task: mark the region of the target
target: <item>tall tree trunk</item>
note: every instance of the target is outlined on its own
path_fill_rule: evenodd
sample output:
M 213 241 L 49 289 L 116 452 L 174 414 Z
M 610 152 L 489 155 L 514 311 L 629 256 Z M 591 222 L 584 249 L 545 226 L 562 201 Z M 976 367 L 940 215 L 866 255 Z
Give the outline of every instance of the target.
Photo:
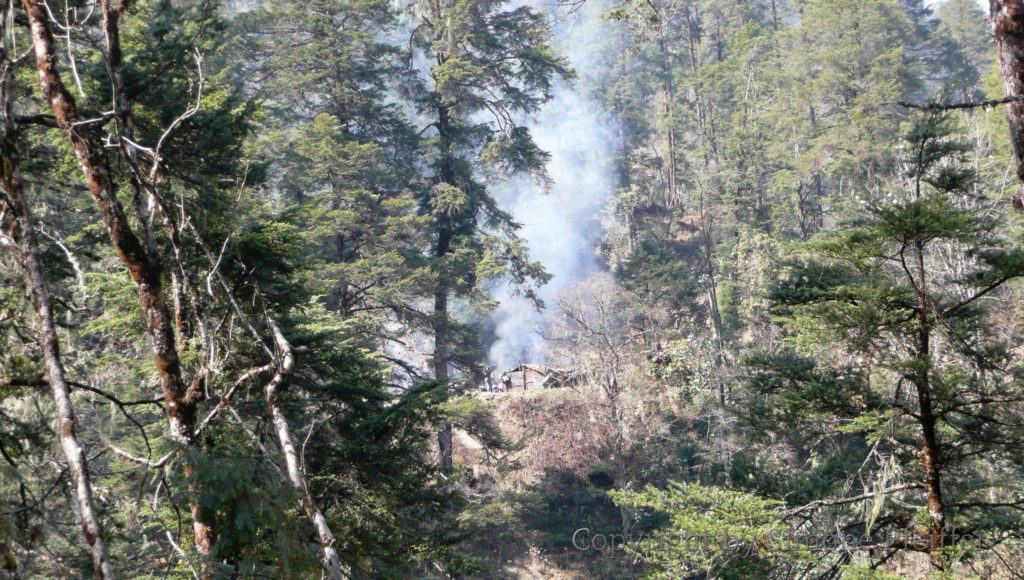
M 106 62 L 111 85 L 112 103 L 120 137 L 135 140 L 134 123 L 131 117 L 130 104 L 125 92 L 122 71 L 123 53 L 120 43 L 120 34 L 119 25 L 120 19 L 128 7 L 129 0 L 122 0 L 118 5 L 112 5 L 110 0 L 101 0 L 104 36 L 107 49 Z M 133 172 L 131 176 L 133 203 L 144 233 L 144 239 L 152 257 L 158 252 L 150 218 L 150 209 L 147 205 L 143 185 L 138 175 Z M 137 165 L 137 155 L 134 147 L 127 146 L 123 139 L 119 139 L 119 145 L 133 166 Z M 175 313 L 179 312 L 177 296 L 175 295 Z
M 435 290 L 432 329 L 434 341 L 433 367 L 435 380 L 444 383 L 448 382 L 449 343 L 448 334 L 448 305 L 449 291 L 447 281 L 442 273 Z M 437 125 L 441 163 L 439 170 L 441 182 L 448 185 L 455 186 L 454 166 L 451 158 L 450 107 L 442 101 L 437 107 Z M 453 465 L 453 427 L 450 421 L 444 421 L 438 433 L 439 464 L 444 469 L 451 469 Z M 453 235 L 450 218 L 445 215 L 438 215 L 437 236 L 434 255 L 439 262 L 449 253 Z M 442 65 L 448 60 L 450 45 L 446 43 L 440 47 L 436 54 L 437 65 Z M 443 14 L 441 3 L 436 1 L 432 3 L 433 20 L 440 22 Z
M 920 423 L 922 430 L 923 441 L 921 454 L 923 467 L 927 506 L 931 521 L 929 528 L 929 543 L 934 566 L 941 568 L 944 564 L 940 551 L 943 547 L 945 522 L 945 507 L 942 493 L 940 451 L 936 426 L 937 422 L 932 403 L 930 387 L 926 379 L 916 386 L 920 409 Z
M 717 272 L 714 257 L 714 230 L 713 217 L 707 207 L 705 197 L 706 193 L 702 191 L 699 205 L 700 229 L 705 269 L 706 270 L 709 311 L 714 336 L 713 351 L 713 363 L 715 387 L 717 391 L 718 407 L 717 414 L 719 421 L 719 441 L 726 482 L 732 482 L 730 477 L 732 460 L 729 444 L 726 420 L 726 410 L 727 396 L 725 383 L 721 375 L 724 362 L 724 327 L 718 299 Z
M 1024 95 L 1024 4 L 1018 0 L 990 0 L 990 17 L 1000 66 L 1000 70 L 1006 97 Z M 1006 104 L 1006 112 L 1010 127 L 1010 133 L 1017 164 L 1017 175 L 1022 185 L 1021 191 L 1024 192 L 1024 102 L 1019 101 Z M 1024 195 L 1018 194 L 1019 201 Z
M 434 352 L 433 363 L 435 380 L 447 383 L 449 378 L 450 348 L 448 330 L 448 303 L 449 295 L 448 282 L 442 274 L 435 292 L 433 317 Z M 441 183 L 457 187 L 454 165 L 451 158 L 450 111 L 447 105 L 442 104 L 438 108 L 438 118 L 437 122 L 442 160 L 439 170 Z M 444 421 L 438 434 L 438 443 L 440 466 L 444 469 L 451 469 L 453 465 L 453 426 L 450 421 Z M 439 218 L 438 229 L 435 251 L 435 257 L 441 260 L 451 251 L 451 243 L 454 235 L 450 218 L 442 214 Z M 446 57 L 442 52 L 437 56 L 439 65 L 445 63 Z
M 441 288 L 434 293 L 434 379 L 445 383 L 449 377 L 447 354 L 447 315 L 447 289 Z M 443 468 L 450 469 L 455 465 L 455 459 L 452 447 L 453 443 L 452 422 L 445 420 L 437 434 L 437 450 L 440 455 L 440 463 Z M 445 255 L 438 250 L 437 258 Z M 438 248 L 442 245 L 438 242 Z
M 699 13 L 695 7 L 691 12 L 691 6 L 688 0 L 684 5 L 686 25 L 686 37 L 691 71 L 695 80 L 699 78 L 699 73 L 702 66 L 702 60 L 699 53 L 701 23 L 699 19 Z M 693 98 L 693 107 L 696 113 L 698 137 L 702 143 L 701 152 L 704 170 L 708 168 L 710 161 L 706 144 L 706 127 L 705 110 L 702 98 L 700 83 L 696 82 L 691 89 Z
M 265 387 L 265 395 L 271 417 L 285 460 L 289 480 L 298 497 L 300 506 L 315 528 L 323 552 L 325 569 L 330 573 L 332 580 L 341 580 L 342 575 L 339 557 L 334 545 L 335 538 L 324 515 L 314 502 L 308 491 L 294 439 L 279 401 L 280 392 L 287 376 L 294 366 L 294 353 L 292 347 L 276 324 L 271 319 L 269 323 L 281 359 L 277 371 Z
M 930 339 L 932 321 L 929 314 L 934 308 L 929 295 L 926 267 L 924 261 L 924 245 L 917 241 L 915 249 L 918 300 L 917 309 L 917 336 L 916 353 L 920 369 L 913 378 L 918 397 L 919 407 L 919 421 L 922 431 L 922 444 L 921 455 L 928 512 L 931 519 L 928 536 L 933 565 L 941 569 L 943 565 L 943 559 L 940 551 L 943 547 L 945 522 L 945 507 L 943 499 L 941 480 L 941 460 L 937 429 L 937 418 L 934 412 L 931 393 L 930 368 L 932 363 Z
M 102 525 L 96 509 L 86 454 L 78 439 L 76 419 L 62 361 L 49 288 L 47 283 L 29 206 L 24 197 L 24 183 L 20 170 L 17 134 L 13 117 L 12 64 L 7 57 L 5 46 L 0 46 L 0 89 L 2 101 L 2 135 L 0 139 L 0 179 L 17 223 L 23 247 L 22 260 L 37 317 L 38 333 L 46 375 L 59 421 L 58 435 L 62 450 L 68 463 L 69 482 L 78 508 L 79 521 L 85 541 L 90 547 L 95 577 L 101 579 L 114 578 L 113 570 L 107 554 Z M 0 18 L 0 37 L 5 38 L 6 9 Z
M 667 159 L 667 192 L 666 199 L 668 207 L 678 207 L 677 192 L 677 173 L 675 125 L 673 112 L 675 99 L 673 77 L 674 72 L 671 54 L 672 49 L 665 31 L 661 29 L 660 36 L 660 45 L 664 96 L 663 111 L 666 135 Z
M 724 361 L 724 328 L 718 300 L 718 294 L 716 268 L 714 257 L 714 242 L 713 217 L 711 216 L 702 192 L 699 206 L 700 224 L 700 230 L 707 286 L 709 314 L 714 334 L 714 355 L 713 360 L 720 407 L 724 408 L 726 401 L 725 385 L 720 376 L 720 370 Z
M 203 388 L 187 388 L 182 378 L 181 366 L 177 351 L 171 315 L 162 290 L 162 272 L 159 263 L 148 254 L 130 226 L 101 156 L 101 148 L 96 135 L 87 125 L 82 125 L 75 99 L 63 82 L 57 69 L 57 56 L 46 12 L 37 0 L 23 0 L 22 4 L 28 16 L 42 93 L 53 109 L 58 126 L 66 133 L 79 163 L 85 174 L 88 187 L 101 214 L 113 246 L 137 287 L 144 317 L 154 350 L 155 365 L 164 398 L 164 407 L 172 439 L 187 448 L 200 448 L 200 442 L 195 432 L 197 408 L 203 396 Z M 195 545 L 202 554 L 209 554 L 215 538 L 212 514 L 202 508 L 197 496 L 199 490 L 193 485 L 191 507 Z M 194 459 L 185 459 L 185 475 L 193 475 L 195 468 Z

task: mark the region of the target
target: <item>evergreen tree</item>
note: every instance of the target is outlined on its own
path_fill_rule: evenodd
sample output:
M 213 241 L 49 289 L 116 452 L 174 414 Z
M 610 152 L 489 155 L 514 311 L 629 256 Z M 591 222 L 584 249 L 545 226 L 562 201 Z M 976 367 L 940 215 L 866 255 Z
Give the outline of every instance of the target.
M 427 119 L 430 176 L 428 187 L 420 192 L 420 206 L 432 220 L 434 284 L 432 334 L 434 341 L 433 367 L 435 380 L 447 382 L 452 367 L 472 372 L 476 365 L 473 335 L 460 328 L 450 314 L 450 298 L 482 301 L 486 282 L 505 275 L 532 298 L 534 285 L 548 279 L 541 265 L 530 261 L 524 243 L 516 236 L 517 224 L 493 197 L 489 181 L 525 172 L 544 182 L 547 154 L 538 148 L 522 121 L 551 97 L 554 80 L 572 75 L 565 61 L 554 53 L 550 43 L 550 29 L 543 16 L 529 7 L 507 8 L 503 0 L 430 0 L 411 4 L 417 57 L 428 61 L 428 82 L 416 99 L 422 116 Z M 451 424 L 438 435 L 442 466 L 452 467 Z
M 430 297 L 431 275 L 423 252 L 428 243 L 429 218 L 419 215 L 412 191 L 419 186 L 420 141 L 394 98 L 411 82 L 398 49 L 383 39 L 395 33 L 396 16 L 386 3 L 327 1 L 312 4 L 301 2 L 272 3 L 244 16 L 240 25 L 245 34 L 251 77 L 260 79 L 257 89 L 272 114 L 266 119 L 266 137 L 258 143 L 258 155 L 266 166 L 269 193 L 280 201 L 279 216 L 305 238 L 300 254 L 317 300 L 357 327 L 351 330 L 372 337 L 380 352 L 392 361 L 398 379 L 423 377 L 422 371 L 408 357 L 408 345 L 429 327 L 429 313 L 422 313 L 420 303 Z
M 18 577 L 122 576 L 267 577 L 560 576 L 851 577 L 1014 575 L 1021 559 L 1024 405 L 1019 278 L 1024 272 L 1019 225 L 1005 202 L 1021 185 L 1013 169 L 1017 103 L 1009 103 L 1011 132 L 988 102 L 1019 91 L 1020 3 L 991 1 L 994 43 L 983 10 L 972 0 L 645 0 L 548 8 L 499 0 L 313 1 L 113 0 L 19 1 L 0 13 L 0 443 L 0 573 Z M 530 258 L 524 232 L 500 202 L 502 188 L 528 176 L 546 185 L 548 157 L 527 129 L 542 107 L 568 107 L 566 118 L 602 119 L 582 133 L 611 137 L 583 153 L 599 173 L 569 187 L 592 208 L 597 195 L 615 192 L 592 217 L 595 252 L 554 297 L 559 307 L 543 313 L 548 391 L 458 396 L 481 375 L 495 285 L 509 284 L 535 306 L 548 273 Z M 579 84 L 554 47 L 561 31 L 591 40 L 566 47 L 584 75 Z M 452 425 L 467 433 L 459 467 L 452 470 Z M 573 546 L 581 530 L 610 545 Z M 573 235 L 572 259 L 588 252 Z
M 948 66 L 952 74 L 950 92 L 965 101 L 978 100 L 981 93 L 981 79 L 992 66 L 994 59 L 993 43 L 985 13 L 976 3 L 968 0 L 948 0 L 938 6 L 935 12 L 939 22 L 936 32 L 955 44 L 956 50 L 950 53 L 951 61 Z
M 964 162 L 966 147 L 951 136 L 950 121 L 940 115 L 917 117 L 907 135 L 905 180 L 864 204 L 864 216 L 835 231 L 822 234 L 807 246 L 808 257 L 794 264 L 774 294 L 778 314 L 788 329 L 795 352 L 752 358 L 750 424 L 784 438 L 789 437 L 772 425 L 788 425 L 796 438 L 830 438 L 843 478 L 830 485 L 834 494 L 859 478 L 867 492 L 854 500 L 872 503 L 859 527 L 840 511 L 832 513 L 841 529 L 856 529 L 885 549 L 876 556 L 885 559 L 905 550 L 927 553 L 939 569 L 978 550 L 988 549 L 1003 526 L 1017 526 L 1016 498 L 996 492 L 1001 480 L 1016 477 L 1021 467 L 1016 449 L 1022 401 L 1020 371 L 1011 354 L 1018 342 L 992 332 L 996 308 L 1015 297 L 1008 284 L 1024 274 L 1024 254 L 993 201 L 971 193 L 973 173 Z M 795 511 L 813 522 L 834 504 L 825 500 Z M 986 470 L 979 463 L 981 456 L 994 461 Z

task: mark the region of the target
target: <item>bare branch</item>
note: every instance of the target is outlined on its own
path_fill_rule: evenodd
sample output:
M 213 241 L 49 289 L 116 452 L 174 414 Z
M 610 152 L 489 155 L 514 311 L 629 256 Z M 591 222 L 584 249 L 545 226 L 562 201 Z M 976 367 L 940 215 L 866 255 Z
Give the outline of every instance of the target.
M 115 454 L 131 461 L 155 469 L 162 467 L 176 454 L 177 450 L 169 452 L 155 462 L 147 459 L 136 456 L 124 450 L 112 445 L 108 445 L 107 448 L 108 449 Z
M 904 101 L 897 101 L 896 104 L 902 107 L 919 110 L 930 111 L 944 111 L 991 107 L 1020 102 L 1024 101 L 1024 95 L 1015 95 L 998 99 L 991 99 L 979 101 L 971 101 L 945 104 L 936 102 L 926 103 L 915 103 Z
M 200 580 L 200 576 L 191 562 L 184 550 L 174 541 L 173 536 L 170 531 L 166 531 L 166 537 L 176 553 L 181 557 L 189 568 L 193 576 L 194 580 Z
M 851 497 L 822 500 L 817 500 L 785 512 L 783 519 L 784 520 L 803 513 L 823 508 L 854 503 L 874 498 L 879 495 L 887 495 L 894 492 L 903 491 L 914 489 L 924 489 L 923 484 L 917 483 L 908 483 L 887 488 L 879 491 L 866 493 Z

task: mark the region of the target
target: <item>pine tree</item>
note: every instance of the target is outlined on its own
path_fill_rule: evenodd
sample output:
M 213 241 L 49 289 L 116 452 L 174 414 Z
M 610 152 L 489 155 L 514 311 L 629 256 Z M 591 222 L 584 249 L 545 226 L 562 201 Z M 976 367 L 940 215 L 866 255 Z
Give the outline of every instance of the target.
M 428 120 L 430 185 L 420 193 L 420 208 L 432 218 L 434 286 L 432 332 L 434 343 L 433 367 L 435 380 L 447 382 L 452 368 L 471 370 L 475 365 L 474 358 L 466 349 L 467 340 L 472 340 L 454 321 L 450 311 L 452 298 L 481 300 L 483 284 L 502 275 L 533 297 L 532 286 L 547 279 L 541 265 L 530 261 L 523 243 L 515 234 L 518 226 L 494 198 L 488 182 L 503 177 L 525 172 L 544 182 L 547 156 L 533 141 L 523 119 L 551 98 L 554 80 L 571 76 L 569 65 L 552 51 L 549 27 L 544 17 L 529 7 L 507 8 L 501 0 L 428 0 L 412 4 L 417 56 L 429 62 L 428 82 L 416 99 L 420 112 Z M 438 437 L 442 466 L 452 467 L 451 424 L 447 424 Z
M 372 338 L 381 354 L 388 357 L 396 368 L 396 379 L 419 379 L 424 375 L 413 361 L 402 360 L 408 344 L 429 328 L 429 313 L 421 312 L 419 304 L 430 297 L 431 276 L 423 252 L 428 245 L 429 219 L 419 214 L 412 192 L 420 183 L 420 141 L 400 106 L 393 102 L 410 81 L 398 48 L 384 40 L 396 31 L 396 15 L 386 3 L 326 1 L 312 4 L 301 2 L 271 3 L 244 17 L 240 25 L 245 35 L 251 77 L 261 79 L 256 89 L 271 113 L 265 123 L 266 137 L 258 145 L 258 156 L 266 166 L 267 188 L 280 205 L 279 216 L 305 239 L 300 255 L 315 299 Z
M 951 122 L 940 115 L 917 117 L 906 136 L 904 179 L 864 203 L 863 216 L 808 243 L 806 258 L 794 264 L 772 296 L 796 352 L 752 358 L 750 423 L 786 439 L 773 425 L 800 426 L 789 433 L 799 438 L 823 436 L 832 440 L 845 479 L 861 477 L 868 491 L 860 500 L 874 503 L 859 530 L 886 549 L 878 556 L 885 559 L 902 550 L 929 553 L 936 568 L 946 568 L 963 553 L 986 548 L 1001 527 L 1017 525 L 1016 498 L 999 491 L 1002 479 L 1019 474 L 1018 433 L 1024 400 L 1019 369 L 1010 353 L 1018 343 L 992 331 L 998 307 L 1015 296 L 1009 284 L 1024 275 L 1024 253 L 994 201 L 972 192 L 973 173 L 965 163 L 966 147 L 952 136 Z M 813 502 L 795 511 L 811 522 L 829 511 L 830 501 Z M 835 511 L 840 527 L 856 524 Z M 978 533 L 978 543 L 963 540 Z

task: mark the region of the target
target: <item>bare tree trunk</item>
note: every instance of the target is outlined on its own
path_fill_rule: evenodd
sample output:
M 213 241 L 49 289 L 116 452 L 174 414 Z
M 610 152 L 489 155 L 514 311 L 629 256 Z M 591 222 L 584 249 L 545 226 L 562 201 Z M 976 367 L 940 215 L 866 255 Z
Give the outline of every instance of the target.
M 1000 71 L 1006 96 L 1018 96 L 1024 94 L 1024 5 L 1018 0 L 990 0 L 990 16 L 1000 67 Z M 1024 192 L 1024 102 L 1019 101 L 1006 104 L 1006 112 L 1010 127 L 1010 133 L 1017 164 L 1017 175 L 1022 185 L 1022 192 Z M 1018 201 L 1024 197 L 1023 193 L 1018 195 Z
M 101 157 L 101 149 L 94 133 L 79 117 L 76 101 L 63 82 L 57 69 L 58 61 L 46 12 L 37 0 L 23 0 L 22 4 L 28 16 L 42 93 L 53 109 L 58 125 L 67 135 L 77 159 L 85 174 L 89 189 L 102 216 L 112 244 L 137 286 L 144 317 L 154 350 L 156 368 L 164 399 L 164 407 L 173 440 L 189 448 L 200 447 L 195 431 L 197 408 L 203 394 L 202 388 L 187 388 L 182 378 L 181 364 L 178 356 L 170 312 L 162 290 L 162 271 L 158 262 L 147 253 L 139 239 L 132 230 Z M 203 555 L 210 552 L 215 538 L 212 514 L 201 508 L 193 486 L 191 508 L 196 547 Z M 194 473 L 194 463 L 188 459 L 185 464 L 186 476 Z
M 443 279 L 435 293 L 433 331 L 435 344 L 433 362 L 435 380 L 446 383 L 448 379 L 448 357 L 447 352 L 448 344 L 447 327 L 448 307 L 448 292 Z M 444 421 L 438 433 L 438 444 L 441 468 L 451 469 L 453 465 L 453 427 L 450 421 Z M 435 255 L 440 258 L 447 254 L 450 236 L 447 232 L 443 231 L 439 234 L 439 239 Z
M 686 24 L 686 35 L 691 71 L 696 78 L 703 64 L 699 51 L 701 26 L 699 10 L 695 6 L 691 12 L 690 2 L 686 1 L 684 5 Z M 710 165 L 710 157 L 708 153 L 706 112 L 699 83 L 691 88 L 693 99 L 693 107 L 696 114 L 698 135 L 703 145 L 701 152 L 704 170 Z
M 158 213 L 163 219 L 177 272 L 172 267 L 169 274 L 176 343 L 179 352 L 183 352 L 195 330 L 185 316 L 186 305 L 182 295 L 187 294 L 188 302 L 198 326 L 203 351 L 200 368 L 193 379 L 198 387 L 205 384 L 208 362 L 211 357 L 208 327 L 203 306 L 196 292 L 191 272 L 186 268 L 180 226 L 174 217 L 172 209 L 158 194 L 155 186 L 156 168 L 155 162 L 149 178 L 144 174 L 138 163 L 137 147 L 132 143 L 136 138 L 130 100 L 125 92 L 122 69 L 123 58 L 119 24 L 129 5 L 129 0 L 114 4 L 114 0 L 101 0 L 104 36 L 107 49 L 106 62 L 111 85 L 113 110 L 117 124 L 118 149 L 129 165 L 134 205 L 144 233 L 146 245 L 152 260 L 159 265 L 159 257 L 152 222 L 153 214 Z
M 922 429 L 923 443 L 921 452 L 928 509 L 931 520 L 929 528 L 929 543 L 933 561 L 936 567 L 943 568 L 943 560 L 940 550 L 944 547 L 945 509 L 942 491 L 940 471 L 940 451 L 936 426 L 937 421 L 934 412 L 929 385 L 924 384 L 917 387 L 920 410 L 920 422 Z
M 717 411 L 719 435 L 718 440 L 720 447 L 726 482 L 731 482 L 731 473 L 732 459 L 726 420 L 727 395 L 725 382 L 722 377 L 722 370 L 725 362 L 724 335 L 724 327 L 718 299 L 717 272 L 714 257 L 714 228 L 713 217 L 707 207 L 705 197 L 706 193 L 702 192 L 699 203 L 700 229 L 707 280 L 708 306 L 714 336 L 713 355 L 714 380 L 717 393 L 718 407 Z
M 933 565 L 940 570 L 945 566 L 941 550 L 944 546 L 945 512 L 941 481 L 941 458 L 937 430 L 937 419 L 933 410 L 930 367 L 932 363 L 931 356 L 931 322 L 929 314 L 934 308 L 928 290 L 927 273 L 924 261 L 924 247 L 920 241 L 915 246 L 917 273 L 917 291 L 918 295 L 917 314 L 918 318 L 917 327 L 918 334 L 916 349 L 917 361 L 921 369 L 913 379 L 917 391 L 919 406 L 919 414 L 918 419 L 921 426 L 923 442 L 921 452 L 928 511 L 931 519 L 928 536 Z
M 123 52 L 120 45 L 119 20 L 128 7 L 129 0 L 122 0 L 117 6 L 111 5 L 111 0 L 101 0 L 104 36 L 107 47 L 106 61 L 111 85 L 113 111 L 117 120 L 119 133 L 125 137 L 134 140 L 134 126 L 130 112 L 130 103 L 125 93 L 121 66 L 123 59 Z M 150 218 L 150 209 L 146 203 L 143 186 L 139 177 L 133 172 L 131 179 L 134 206 L 143 230 L 146 246 L 152 256 L 156 256 L 157 248 Z M 134 148 L 126 147 L 123 139 L 119 139 L 119 145 L 134 167 L 137 155 Z M 179 312 L 177 301 L 175 299 L 175 313 Z
M 292 347 L 276 324 L 270 319 L 269 323 L 281 360 L 277 371 L 265 388 L 265 394 L 269 410 L 286 463 L 288 478 L 299 499 L 300 506 L 313 525 L 317 533 L 324 556 L 324 566 L 330 572 L 332 580 L 341 580 L 342 576 L 339 558 L 334 546 L 335 538 L 324 515 L 314 502 L 309 494 L 293 436 L 279 402 L 280 390 L 294 365 L 294 353 Z
M 447 329 L 447 319 L 448 313 L 447 308 L 448 294 L 447 289 L 441 288 L 435 293 L 434 330 L 435 347 L 434 360 L 434 379 L 443 382 L 448 382 L 448 363 L 447 350 L 448 346 Z M 453 465 L 453 424 L 449 421 L 445 421 L 438 434 L 438 442 L 441 468 L 451 469 Z M 438 257 L 445 255 L 440 253 Z
M 439 280 L 435 295 L 433 316 L 434 352 L 433 362 L 435 380 L 446 383 L 449 377 L 448 366 L 449 362 L 448 309 L 449 290 L 447 280 L 442 276 Z M 441 104 L 438 108 L 438 118 L 437 127 L 441 145 L 441 152 L 444 159 L 440 172 L 440 180 L 448 185 L 457 186 L 451 155 L 451 147 L 449 107 Z M 449 421 L 444 421 L 438 434 L 438 442 L 440 465 L 443 469 L 451 469 L 453 465 L 453 424 Z M 450 221 L 447 217 L 441 215 L 438 227 L 438 236 L 435 249 L 435 257 L 442 260 L 451 250 L 451 243 L 453 236 Z M 438 55 L 438 64 L 443 64 L 447 58 L 443 53 Z
M 724 383 L 719 375 L 724 361 L 724 329 L 718 299 L 718 293 L 716 273 L 713 250 L 714 246 L 713 218 L 708 209 L 702 192 L 699 205 L 700 229 L 704 262 L 708 282 L 706 288 L 708 295 L 709 313 L 714 333 L 714 366 L 720 407 L 725 407 L 726 397 Z
M 2 137 L 0 141 L 0 181 L 14 214 L 23 245 L 22 260 L 37 317 L 38 331 L 44 366 L 59 421 L 58 437 L 68 465 L 69 481 L 78 506 L 77 513 L 84 538 L 90 547 L 95 577 L 102 579 L 113 578 L 114 574 L 106 550 L 102 525 L 96 509 L 86 455 L 77 435 L 77 423 L 61 357 L 50 292 L 47 283 L 29 207 L 24 196 L 24 183 L 20 170 L 20 159 L 17 147 L 17 134 L 13 118 L 12 63 L 8 60 L 5 46 L 0 46 L 0 90 L 2 94 Z M 0 18 L 0 37 L 6 38 L 3 28 L 8 19 L 4 13 Z
M 674 112 L 675 100 L 673 77 L 674 72 L 671 54 L 672 48 L 667 37 L 666 33 L 663 29 L 660 33 L 661 64 L 662 68 L 664 96 L 663 111 L 665 125 L 667 154 L 667 192 L 666 199 L 668 207 L 679 207 L 677 195 L 678 170 L 676 156 L 676 142 Z

